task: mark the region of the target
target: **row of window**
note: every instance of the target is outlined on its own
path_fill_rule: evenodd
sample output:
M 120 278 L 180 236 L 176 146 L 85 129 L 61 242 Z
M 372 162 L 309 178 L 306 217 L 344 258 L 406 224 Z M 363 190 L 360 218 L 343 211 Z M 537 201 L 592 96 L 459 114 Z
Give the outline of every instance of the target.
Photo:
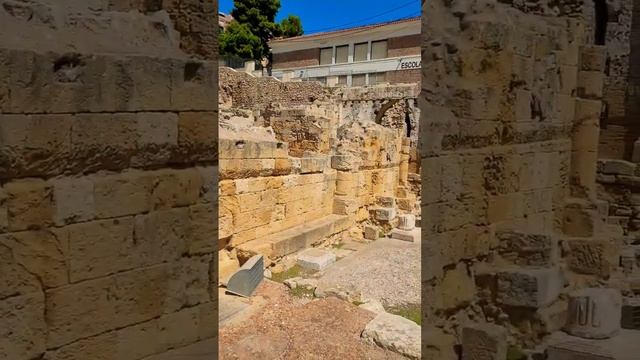
M 367 42 L 354 44 L 353 51 L 353 62 L 372 60 L 379 59 L 385 59 L 388 55 L 388 49 L 386 39 L 381 41 Z M 326 65 L 348 63 L 349 61 L 349 45 L 344 45 L 340 46 L 330 47 L 320 49 L 320 57 L 319 61 L 320 65 Z
M 380 84 L 386 82 L 386 72 L 378 72 L 380 73 L 358 74 L 351 75 L 351 86 L 360 86 Z M 337 79 L 337 86 L 348 86 L 348 75 L 340 75 Z M 314 81 L 318 81 L 326 85 L 327 83 L 327 77 L 317 77 L 315 78 L 311 78 L 308 80 Z

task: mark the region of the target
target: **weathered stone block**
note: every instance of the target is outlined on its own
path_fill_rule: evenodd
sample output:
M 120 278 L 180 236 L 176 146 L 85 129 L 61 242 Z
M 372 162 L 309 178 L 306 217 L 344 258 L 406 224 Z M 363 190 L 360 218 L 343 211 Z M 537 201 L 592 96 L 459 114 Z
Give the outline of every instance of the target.
M 392 208 L 396 206 L 395 199 L 394 197 L 384 196 L 379 196 L 375 199 L 377 200 L 377 204 L 381 206 L 382 207 L 388 208 Z
M 358 200 L 353 198 L 347 197 L 335 197 L 333 201 L 333 213 L 340 215 L 346 215 L 351 216 L 355 215 L 359 207 Z
M 52 179 L 54 195 L 55 210 L 55 221 L 57 225 L 62 225 L 73 222 L 79 222 L 91 220 L 95 217 L 94 190 L 94 185 L 90 178 L 85 177 L 75 178 L 65 178 Z
M 570 341 L 552 345 L 547 349 L 547 360 L 614 360 L 616 359 L 611 352 L 606 349 L 601 345 L 589 342 L 579 341 Z
M 151 209 L 151 193 L 153 189 L 154 177 L 152 172 L 131 171 L 125 173 L 95 177 L 93 178 L 94 184 L 94 199 L 97 218 L 107 218 L 130 215 L 147 212 Z
M 568 236 L 577 237 L 591 237 L 598 231 L 599 231 L 602 225 L 602 219 L 597 209 L 591 207 L 587 207 L 578 203 L 571 203 L 564 208 L 563 221 L 563 233 Z
M 136 142 L 139 150 L 148 147 L 157 151 L 161 148 L 168 146 L 174 146 L 178 144 L 178 118 L 176 114 L 171 112 L 164 112 L 160 113 L 152 112 L 141 112 L 136 115 L 137 131 Z
M 539 308 L 547 306 L 555 301 L 564 287 L 564 278 L 561 272 L 556 268 L 513 268 L 513 269 L 501 271 L 497 273 L 497 296 L 499 302 L 506 305 Z
M 467 326 L 462 329 L 462 360 L 504 360 L 507 356 L 507 334 L 505 329 L 499 326 L 491 324 L 481 324 L 479 325 Z
M 411 242 L 416 242 L 420 241 L 421 237 L 421 232 L 419 228 L 415 228 L 411 230 L 394 229 L 391 231 L 390 238 L 394 239 Z
M 615 159 L 602 159 L 598 161 L 598 165 L 599 171 L 605 174 L 622 175 L 626 175 L 633 176 L 636 168 L 636 164 L 628 161 Z
M 558 253 L 558 248 L 557 243 L 550 235 L 527 234 L 511 231 L 499 231 L 495 234 L 499 242 L 499 251 L 501 256 L 506 259 L 517 265 L 542 266 L 549 266 L 556 260 Z
M 365 239 L 372 240 L 377 240 L 379 237 L 379 228 L 375 226 L 369 225 L 365 225 L 364 228 L 364 235 Z
M 181 112 L 178 116 L 178 143 L 181 148 L 190 150 L 198 153 L 198 160 L 213 160 L 218 151 L 217 138 L 218 133 L 217 116 L 216 112 Z
M 169 286 L 169 276 L 171 269 L 167 264 L 131 271 L 100 279 L 86 281 L 76 284 L 49 290 L 46 294 L 46 319 L 48 327 L 47 348 L 57 347 L 110 330 L 149 320 L 162 314 L 165 309 L 166 299 Z
M 619 333 L 621 326 L 621 316 L 622 298 L 619 290 L 603 288 L 585 288 L 569 294 L 569 317 L 565 327 L 565 331 L 572 335 L 590 339 L 607 339 Z
M 217 249 L 218 237 L 218 228 L 227 230 L 231 224 L 226 224 L 218 215 L 217 208 L 212 204 L 204 204 L 202 205 L 195 205 L 189 208 L 189 230 L 186 237 L 190 254 L 200 254 L 213 252 Z M 231 220 L 228 216 L 227 221 Z
M 0 235 L 0 247 L 7 250 L 6 257 L 2 256 L 3 260 L 8 261 L 1 267 L 8 272 L 0 275 L 3 284 L 11 285 L 11 288 L 3 289 L 0 294 L 6 291 L 10 294 L 23 293 L 28 291 L 39 290 L 40 286 L 47 288 L 62 286 L 68 283 L 67 253 L 68 245 L 68 239 L 57 232 L 46 230 L 28 231 Z M 17 276 L 14 278 L 7 278 L 10 276 Z
M 331 158 L 331 168 L 342 171 L 354 171 L 358 170 L 359 164 L 359 160 L 355 157 L 351 155 L 333 155 Z
M 474 281 L 470 273 L 467 268 L 466 264 L 462 263 L 458 263 L 455 268 L 445 271 L 443 276 L 438 295 L 441 299 L 441 307 L 444 309 L 453 309 L 470 303 L 474 298 L 476 294 Z
M 319 249 L 313 248 L 302 252 L 297 257 L 297 264 L 302 267 L 308 269 L 317 271 L 321 271 L 325 269 L 330 265 L 336 261 L 336 255 L 332 252 L 328 250 L 324 249 Z
M 578 96 L 582 98 L 599 99 L 603 96 L 604 73 L 599 71 L 580 71 L 578 74 L 578 83 L 577 90 Z
M 622 300 L 621 321 L 621 327 L 624 329 L 640 330 L 640 299 L 628 297 L 624 297 Z
M 581 49 L 580 56 L 580 66 L 581 70 L 590 71 L 604 72 L 606 65 L 606 61 L 607 55 L 606 50 L 602 47 L 592 46 L 588 47 L 586 46 Z
M 569 252 L 567 260 L 570 269 L 575 272 L 583 274 L 598 275 L 604 277 L 608 277 L 612 270 L 617 266 L 618 260 L 616 256 L 617 252 L 616 247 L 611 241 L 605 240 L 583 239 L 567 239 L 566 241 Z
M 396 216 L 396 212 L 395 208 L 377 208 L 373 210 L 375 219 L 381 221 L 389 221 L 393 220 Z
M 327 158 L 323 157 L 318 157 L 314 158 L 300 158 L 301 163 L 300 172 L 302 174 L 319 173 L 324 171 L 326 167 L 327 163 Z
M 47 325 L 44 318 L 45 310 L 43 293 L 39 292 L 31 293 L 0 300 L 0 356 L 4 359 L 35 359 L 45 352 L 46 348 L 46 341 Z
M 53 225 L 54 216 L 53 191 L 52 185 L 40 180 L 19 180 L 5 184 L 4 189 L 7 197 L 6 204 L 8 219 L 8 228 L 12 231 L 17 231 L 31 229 L 36 229 L 48 226 Z
M 0 179 L 18 175 L 23 176 L 27 175 L 54 174 L 61 172 L 69 159 L 64 159 L 70 154 L 71 140 L 69 135 L 71 131 L 71 115 L 14 115 L 0 114 L 0 150 L 12 166 L 0 168 Z

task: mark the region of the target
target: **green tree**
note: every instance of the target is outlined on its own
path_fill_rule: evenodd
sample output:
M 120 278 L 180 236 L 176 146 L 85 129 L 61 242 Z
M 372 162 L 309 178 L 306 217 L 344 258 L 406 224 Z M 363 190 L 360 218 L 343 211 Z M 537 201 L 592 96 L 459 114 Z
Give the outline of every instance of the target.
M 294 15 L 290 15 L 281 21 L 280 26 L 280 35 L 286 38 L 298 36 L 303 35 L 303 30 L 300 18 Z
M 242 24 L 234 20 L 233 20 L 220 36 L 220 49 L 222 54 L 228 54 L 238 56 L 247 59 L 252 59 L 259 60 L 261 56 L 260 50 L 262 45 L 260 38 L 253 34 L 247 24 Z
M 302 27 L 299 17 L 290 15 L 279 24 L 275 22 L 275 18 L 280 8 L 280 0 L 234 0 L 234 7 L 231 13 L 234 19 L 221 35 L 219 40 L 221 53 L 234 55 L 259 61 L 267 57 L 269 73 L 272 60 L 271 52 L 268 44 L 271 39 L 278 36 L 290 37 L 302 34 Z

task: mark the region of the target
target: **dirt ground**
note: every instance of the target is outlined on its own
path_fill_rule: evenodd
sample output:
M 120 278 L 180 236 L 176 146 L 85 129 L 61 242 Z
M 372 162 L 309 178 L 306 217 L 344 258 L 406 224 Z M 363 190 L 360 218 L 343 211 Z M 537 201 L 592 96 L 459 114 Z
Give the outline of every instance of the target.
M 367 323 L 374 318 L 374 314 L 347 302 L 334 298 L 330 298 L 308 301 L 292 296 L 284 285 L 265 280 L 256 291 L 256 295 L 264 298 L 266 304 L 257 310 L 248 318 L 219 328 L 219 349 L 220 359 L 226 360 L 237 359 L 293 360 L 330 359 L 358 360 L 375 359 L 406 359 L 402 356 L 364 342 L 360 336 Z

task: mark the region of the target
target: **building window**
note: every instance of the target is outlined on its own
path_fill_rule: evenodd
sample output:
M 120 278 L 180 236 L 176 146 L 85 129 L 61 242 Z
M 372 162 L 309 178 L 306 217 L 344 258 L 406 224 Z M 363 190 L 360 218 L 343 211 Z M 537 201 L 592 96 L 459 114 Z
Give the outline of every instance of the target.
M 388 53 L 387 48 L 387 42 L 388 41 L 384 40 L 382 41 L 378 41 L 372 42 L 371 47 L 371 58 L 372 60 L 377 59 L 382 59 L 387 58 Z
M 340 86 L 346 86 L 347 84 L 347 75 L 342 75 L 337 77 L 339 78 L 338 79 L 337 84 Z
M 354 49 L 354 61 L 365 61 L 367 60 L 368 50 L 368 43 L 358 43 L 360 44 L 355 44 Z
M 352 86 L 365 86 L 366 84 L 366 74 L 358 74 L 352 76 Z
M 338 64 L 342 63 L 346 63 L 348 62 L 348 58 L 349 46 L 347 45 L 343 45 L 345 46 L 340 46 L 336 47 L 336 59 L 335 63 Z
M 386 82 L 386 72 L 382 72 L 378 73 L 373 73 L 369 74 L 369 84 L 372 85 L 384 83 Z
M 320 49 L 320 65 L 328 65 L 332 64 L 333 52 L 333 48 L 331 47 L 329 48 L 324 48 Z

